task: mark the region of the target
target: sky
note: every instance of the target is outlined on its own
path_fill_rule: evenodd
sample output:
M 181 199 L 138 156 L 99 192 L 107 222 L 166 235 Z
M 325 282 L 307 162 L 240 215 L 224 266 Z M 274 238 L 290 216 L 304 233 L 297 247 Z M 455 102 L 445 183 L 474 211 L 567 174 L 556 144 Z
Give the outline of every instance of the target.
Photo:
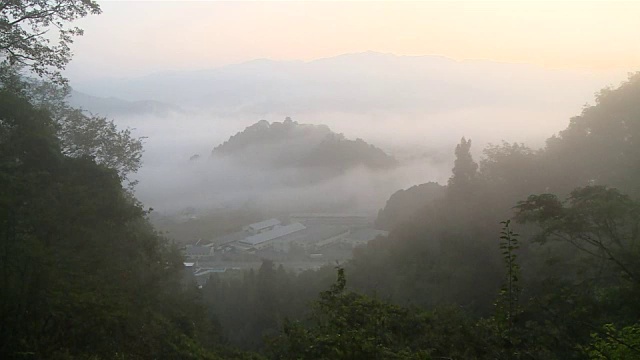
M 491 2 L 481 1 L 456 2 L 342 1 L 289 2 L 137 1 L 100 1 L 103 14 L 82 19 L 75 24 L 86 31 L 73 45 L 74 56 L 65 73 L 75 87 L 92 95 L 115 96 L 126 100 L 153 99 L 154 92 L 163 95 L 162 101 L 182 99 L 204 101 L 206 106 L 163 117 L 138 115 L 116 119 L 118 126 L 132 127 L 135 136 L 145 136 L 144 166 L 136 176 L 141 181 L 135 192 L 142 201 L 158 209 L 241 201 L 260 195 L 266 202 L 287 204 L 292 199 L 302 203 L 328 199 L 325 194 L 336 194 L 339 199 L 354 196 L 357 204 L 370 210 L 379 208 L 395 190 L 430 180 L 445 182 L 450 175 L 452 151 L 462 135 L 474 139 L 474 157 L 490 142 L 521 141 L 535 147 L 543 145 L 548 136 L 566 127 L 570 117 L 579 113 L 585 103 L 593 102 L 593 93 L 605 86 L 619 84 L 626 72 L 640 70 L 640 2 L 514 1 Z M 303 123 L 322 123 L 352 139 L 358 136 L 405 160 L 401 169 L 379 175 L 355 171 L 321 186 L 297 189 L 262 186 L 265 176 L 278 183 L 281 174 L 259 174 L 227 164 L 194 163 L 187 160 L 194 154 L 208 154 L 213 147 L 260 118 L 279 122 L 287 115 Z M 388 54 L 416 56 L 442 56 L 456 60 L 480 60 L 528 65 L 507 66 L 478 62 L 418 71 L 392 55 L 394 67 L 366 58 L 377 66 L 368 71 L 365 60 L 333 62 L 340 81 L 357 82 L 354 89 L 334 83 L 330 75 L 319 79 L 310 75 L 325 73 L 313 67 L 305 85 L 295 79 L 264 88 L 249 68 L 250 84 L 239 73 L 223 72 L 213 85 L 192 83 L 180 93 L 179 81 L 163 72 L 177 70 L 202 70 L 259 59 L 307 61 L 369 51 Z M 237 103 L 228 104 L 229 109 L 211 104 L 201 94 L 230 94 L 245 85 Z M 376 99 L 375 95 L 416 102 L 397 108 L 372 107 L 365 100 Z M 432 104 L 424 101 L 455 90 L 449 102 L 441 100 Z M 362 110 L 343 110 L 344 102 L 364 103 Z M 304 103 L 316 99 L 323 105 L 318 111 Z M 160 76 L 134 80 L 125 79 L 161 72 Z M 318 96 L 315 90 L 322 89 L 328 96 Z M 473 91 L 475 87 L 486 89 L 481 93 Z M 342 86 L 333 92 L 329 86 Z M 252 104 L 261 110 L 252 112 Z
M 640 62 L 640 25 L 640 2 L 585 1 L 501 1 L 495 2 L 477 1 L 465 2 L 443 1 L 402 2 L 328 1 L 303 2 L 125 1 L 99 1 L 104 14 L 83 19 L 76 24 L 86 32 L 73 46 L 74 57 L 65 74 L 73 81 L 85 81 L 98 78 L 139 76 L 161 71 L 203 69 L 262 58 L 278 60 L 310 60 L 348 53 L 373 51 L 403 55 L 438 55 L 460 60 L 478 59 L 512 63 L 525 63 L 550 68 L 575 69 L 591 71 L 634 70 Z

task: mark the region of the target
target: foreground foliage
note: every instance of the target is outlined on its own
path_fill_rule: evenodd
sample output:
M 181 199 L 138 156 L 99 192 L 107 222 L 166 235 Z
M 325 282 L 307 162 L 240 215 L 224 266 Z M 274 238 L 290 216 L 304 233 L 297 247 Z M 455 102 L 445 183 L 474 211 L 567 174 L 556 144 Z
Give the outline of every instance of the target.
M 197 290 L 184 284 L 182 259 L 176 249 L 169 246 L 155 233 L 146 220 L 146 213 L 123 188 L 117 172 L 86 157 L 74 158 L 63 155 L 53 122 L 46 111 L 35 109 L 25 98 L 0 90 L 0 289 L 0 357 L 7 359 L 20 358 L 73 358 L 77 357 L 112 358 L 209 358 L 202 344 L 212 343 L 213 325 L 200 302 Z
M 175 359 L 258 358 L 239 349 L 261 350 L 266 357 L 283 359 L 640 359 L 640 256 L 640 172 L 640 74 L 636 74 L 618 88 L 600 91 L 596 104 L 585 108 L 564 131 L 549 139 L 545 148 L 535 152 L 522 144 L 490 145 L 478 163 L 471 154 L 471 141 L 463 138 L 455 150 L 456 159 L 448 187 L 430 192 L 423 207 L 397 196 L 386 214 L 391 235 L 354 250 L 354 259 L 338 270 L 338 280 L 330 286 L 331 268 L 294 275 L 266 261 L 258 272 L 247 272 L 238 279 L 212 278 L 202 291 L 185 279 L 180 254 L 153 231 L 146 218 L 147 213 L 121 183 L 140 166 L 141 142 L 103 118 L 89 116 L 62 104 L 55 86 L 65 83 L 59 74 L 71 57 L 68 45 L 81 30 L 67 27 L 67 22 L 100 10 L 93 1 L 62 0 L 58 1 L 0 1 L 0 172 L 0 359 Z M 379 150 L 333 136 L 323 143 L 313 165 L 324 164 L 338 150 L 351 154 L 342 167 L 364 156 L 377 165 L 389 163 Z M 37 83 L 26 87 L 21 68 L 58 83 Z M 61 28 L 59 45 L 50 46 L 43 32 L 51 26 Z M 270 129 L 270 137 L 281 138 L 294 123 L 288 121 Z M 517 236 L 507 220 L 500 235 L 496 236 L 499 221 L 513 217 L 520 222 Z M 245 147 L 245 134 L 224 146 Z

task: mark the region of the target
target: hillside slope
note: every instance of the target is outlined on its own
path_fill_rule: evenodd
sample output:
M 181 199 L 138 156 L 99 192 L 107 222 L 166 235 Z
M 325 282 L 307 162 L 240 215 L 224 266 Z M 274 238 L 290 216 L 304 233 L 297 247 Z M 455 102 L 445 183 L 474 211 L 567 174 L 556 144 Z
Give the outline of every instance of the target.
M 341 134 L 334 133 L 325 125 L 300 124 L 288 118 L 281 122 L 270 123 L 265 120 L 260 121 L 231 137 L 225 142 L 215 147 L 212 152 L 212 157 L 227 157 L 246 165 L 262 168 L 278 168 L 319 169 L 332 173 L 340 172 L 360 166 L 374 170 L 394 168 L 398 163 L 395 158 L 387 154 L 383 150 L 368 143 L 361 139 L 351 140 L 346 138 Z

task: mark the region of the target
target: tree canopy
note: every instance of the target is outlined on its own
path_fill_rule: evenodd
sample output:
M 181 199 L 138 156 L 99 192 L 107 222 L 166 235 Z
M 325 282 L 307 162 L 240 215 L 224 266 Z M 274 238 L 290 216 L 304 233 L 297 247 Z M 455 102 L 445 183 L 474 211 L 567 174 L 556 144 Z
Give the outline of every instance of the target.
M 91 116 L 64 104 L 64 81 L 59 72 L 71 58 L 70 43 L 82 30 L 68 26 L 74 19 L 101 12 L 96 2 L 88 0 L 0 0 L 0 68 L 5 76 L 0 91 L 0 355 L 4 359 L 32 358 L 71 359 L 206 359 L 261 358 L 242 350 L 258 351 L 273 359 L 640 359 L 640 187 L 640 100 L 640 74 L 631 75 L 621 87 L 600 91 L 595 105 L 586 107 L 565 130 L 547 140 L 546 148 L 534 151 L 520 143 L 489 146 L 478 163 L 471 156 L 471 141 L 463 138 L 456 147 L 453 173 L 445 189 L 433 183 L 396 193 L 380 216 L 392 232 L 354 250 L 354 259 L 336 270 L 332 267 L 295 274 L 270 261 L 233 279 L 214 275 L 201 290 L 195 285 L 177 248 L 153 230 L 146 212 L 121 182 L 140 166 L 142 142 L 104 118 Z M 311 166 L 323 165 L 326 158 L 342 155 L 342 167 L 362 162 L 384 167 L 396 162 L 362 140 L 349 141 L 325 128 L 302 126 L 288 119 L 281 123 L 258 122 L 213 151 L 227 153 L 243 150 L 256 139 L 271 144 L 299 133 L 317 141 Z M 22 75 L 21 69 L 41 77 L 37 82 Z
M 70 26 L 70 23 L 79 18 L 92 14 L 98 14 L 102 11 L 96 1 L 90 0 L 1 0 L 0 5 L 0 66 L 5 67 L 24 67 L 35 74 L 58 83 L 66 82 L 59 71 L 65 68 L 72 56 L 70 46 L 73 42 L 73 37 L 84 34 L 80 28 Z M 57 34 L 58 42 L 52 42 Z

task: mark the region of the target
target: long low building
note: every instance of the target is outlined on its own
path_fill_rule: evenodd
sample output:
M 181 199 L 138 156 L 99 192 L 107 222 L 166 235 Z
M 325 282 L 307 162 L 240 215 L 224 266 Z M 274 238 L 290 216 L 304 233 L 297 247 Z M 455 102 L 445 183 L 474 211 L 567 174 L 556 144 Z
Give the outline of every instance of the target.
M 274 248 L 277 250 L 286 252 L 290 250 L 291 246 L 295 246 L 307 250 L 314 250 L 341 240 L 348 236 L 350 231 L 349 227 L 344 226 L 317 224 L 308 225 L 306 230 L 298 232 L 288 236 L 282 241 L 275 244 Z
M 281 222 L 277 219 L 274 218 L 244 226 L 243 231 L 253 234 L 257 234 L 270 231 L 281 225 Z
M 364 214 L 352 213 L 296 213 L 290 214 L 289 219 L 292 221 L 300 222 L 305 224 L 312 223 L 316 223 L 340 225 L 363 225 L 372 221 L 371 217 Z
M 306 229 L 306 227 L 300 223 L 293 223 L 291 224 L 282 226 L 280 225 L 274 227 L 270 230 L 255 235 L 249 236 L 244 239 L 239 241 L 241 243 L 252 247 L 259 250 L 273 245 L 273 243 L 286 236 L 297 232 Z
M 213 255 L 214 251 L 214 250 L 213 246 L 195 245 L 186 245 L 184 253 L 187 258 L 191 258 L 191 259 L 204 257 Z

